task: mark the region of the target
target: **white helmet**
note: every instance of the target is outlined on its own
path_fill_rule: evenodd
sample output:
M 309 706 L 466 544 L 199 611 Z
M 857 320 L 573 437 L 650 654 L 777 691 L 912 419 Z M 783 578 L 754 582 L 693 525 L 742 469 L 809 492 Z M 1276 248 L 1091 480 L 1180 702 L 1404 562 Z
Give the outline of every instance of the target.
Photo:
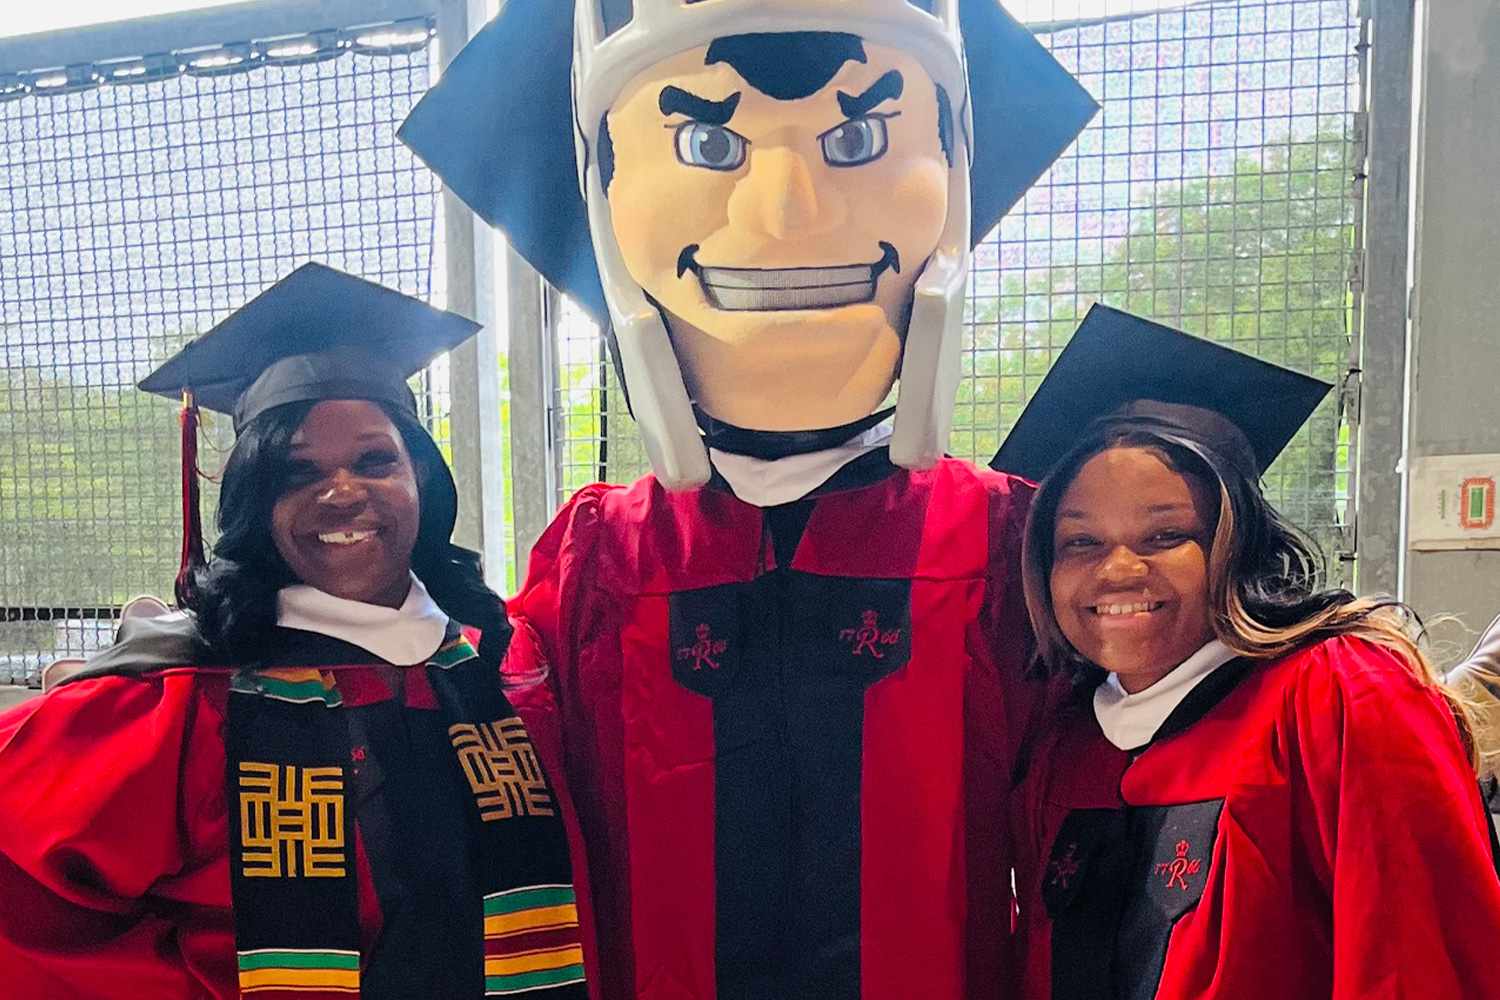
M 505 0 L 498 16 L 468 43 L 404 122 L 399 135 L 478 215 L 505 232 L 514 248 L 600 322 L 612 325 L 629 398 L 658 478 L 671 489 L 705 483 L 711 469 L 663 317 L 630 276 L 621 258 L 590 139 L 625 86 L 644 70 L 673 55 L 727 36 L 798 31 L 842 32 L 913 54 L 951 98 L 965 155 L 953 157 L 947 225 L 918 282 L 902 360 L 892 460 L 911 469 L 930 465 L 944 451 L 960 369 L 961 319 L 972 235 L 986 233 L 1084 127 L 1098 106 L 1038 41 L 994 0 Z M 983 57 L 965 65 L 963 37 Z
M 628 272 L 616 239 L 597 158 L 590 149 L 591 138 L 625 87 L 642 72 L 672 55 L 733 35 L 802 31 L 841 32 L 912 54 L 954 100 L 964 141 L 951 169 L 947 220 L 937 247 L 917 281 L 900 372 L 900 387 L 890 454 L 894 463 L 913 470 L 930 467 L 945 451 L 961 369 L 960 341 L 970 250 L 970 109 L 957 0 L 577 0 L 574 33 L 573 90 L 577 163 L 597 262 L 633 412 L 656 475 L 668 489 L 686 489 L 706 483 L 710 475 L 709 461 L 662 314 Z

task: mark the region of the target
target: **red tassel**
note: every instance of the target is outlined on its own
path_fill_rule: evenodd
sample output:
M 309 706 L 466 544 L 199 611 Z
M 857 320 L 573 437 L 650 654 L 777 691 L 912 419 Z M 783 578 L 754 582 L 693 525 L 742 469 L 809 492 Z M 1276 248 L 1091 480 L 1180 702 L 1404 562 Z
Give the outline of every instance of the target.
M 200 507 L 198 448 L 199 410 L 190 390 L 184 390 L 182 409 L 180 415 L 181 441 L 181 481 L 183 536 L 180 564 L 174 588 L 178 607 L 187 607 L 192 591 L 192 580 L 195 570 L 205 564 L 203 536 Z

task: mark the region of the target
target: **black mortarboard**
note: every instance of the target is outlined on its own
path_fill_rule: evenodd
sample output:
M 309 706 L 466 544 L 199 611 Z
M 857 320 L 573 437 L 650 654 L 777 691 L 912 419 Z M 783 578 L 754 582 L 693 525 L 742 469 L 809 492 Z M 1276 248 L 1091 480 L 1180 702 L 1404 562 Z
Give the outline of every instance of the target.
M 386 402 L 416 414 L 415 402 L 406 381 L 439 355 L 464 342 L 480 328 L 475 322 L 388 288 L 315 263 L 307 263 L 267 289 L 178 352 L 138 384 L 145 391 L 175 399 L 190 391 L 197 406 L 232 415 L 236 432 L 260 414 L 283 404 L 318 399 L 368 399 Z
M 186 604 L 193 569 L 204 561 L 196 458 L 198 407 L 232 415 L 236 435 L 258 416 L 283 405 L 316 400 L 353 399 L 377 401 L 417 416 L 416 401 L 407 381 L 439 355 L 461 344 L 480 329 L 473 321 L 388 288 L 315 263 L 305 263 L 179 351 L 138 384 L 141 390 L 183 401 L 181 445 L 184 531 L 182 559 L 177 581 L 178 603 Z M 456 515 L 456 490 L 437 446 L 426 437 L 419 445 L 436 487 L 423 497 L 424 518 L 451 528 Z
M 1095 304 L 1053 366 L 991 462 L 992 468 L 1041 481 L 1096 421 L 1105 419 L 1179 431 L 1209 446 L 1254 479 L 1266 471 L 1332 387 L 1329 383 L 1109 307 Z
M 574 3 L 570 0 L 506 0 L 498 16 L 469 41 L 400 127 L 399 137 L 478 215 L 505 233 L 511 245 L 551 283 L 579 303 L 597 321 L 607 323 L 608 316 L 576 170 L 571 85 Z M 962 0 L 960 9 L 973 105 L 974 157 L 971 172 L 973 242 L 982 240 L 1073 140 L 1099 109 L 1091 97 L 1026 28 L 1010 17 L 996 0 Z M 598 121 L 581 125 L 592 133 Z

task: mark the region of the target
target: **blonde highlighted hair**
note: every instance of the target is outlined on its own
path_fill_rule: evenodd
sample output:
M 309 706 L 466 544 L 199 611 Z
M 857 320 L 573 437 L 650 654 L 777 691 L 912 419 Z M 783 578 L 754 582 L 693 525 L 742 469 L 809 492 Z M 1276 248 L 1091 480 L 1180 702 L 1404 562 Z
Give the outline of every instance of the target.
M 1208 588 L 1215 636 L 1241 657 L 1257 660 L 1272 660 L 1324 639 L 1342 635 L 1362 639 L 1391 651 L 1419 682 L 1440 694 L 1451 709 L 1470 762 L 1478 765 L 1471 711 L 1465 699 L 1444 684 L 1438 670 L 1421 648 L 1422 626 L 1414 612 L 1394 599 L 1357 597 L 1346 590 L 1322 588 L 1322 561 L 1315 543 L 1282 518 L 1262 494 L 1257 480 L 1184 431 L 1117 419 L 1098 422 L 1044 482 L 1034 500 L 1023 542 L 1023 578 L 1026 602 L 1036 635 L 1039 661 L 1048 672 L 1072 674 L 1081 684 L 1102 679 L 1102 671 L 1074 649 L 1055 621 L 1050 588 L 1055 520 L 1060 499 L 1084 463 L 1101 452 L 1118 446 L 1150 448 L 1176 472 L 1205 484 L 1219 501 L 1208 563 Z

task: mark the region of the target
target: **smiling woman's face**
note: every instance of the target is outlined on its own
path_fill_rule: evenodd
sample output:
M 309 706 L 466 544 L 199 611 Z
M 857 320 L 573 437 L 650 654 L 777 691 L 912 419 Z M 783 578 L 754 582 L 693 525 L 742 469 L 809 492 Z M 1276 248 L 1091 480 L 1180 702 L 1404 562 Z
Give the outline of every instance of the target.
M 291 441 L 284 479 L 272 512 L 272 537 L 279 553 L 300 581 L 344 599 L 396 607 L 404 601 L 409 589 L 411 558 L 419 530 L 420 510 L 418 486 L 413 463 L 397 428 L 376 404 L 356 400 L 321 401 L 311 409 Z
M 861 418 L 880 405 L 893 383 L 917 280 L 938 243 L 948 214 L 949 165 L 940 137 L 938 87 L 916 59 L 900 51 L 867 43 L 816 92 L 794 100 L 767 96 L 724 61 L 710 63 L 706 46 L 669 58 L 634 80 L 608 115 L 615 168 L 608 193 L 614 231 L 630 274 L 664 310 L 693 397 L 712 416 L 750 429 L 783 430 L 834 426 Z
M 1137 692 L 1154 684 L 1214 637 L 1208 589 L 1208 560 L 1216 518 L 1214 497 L 1204 485 L 1171 469 L 1156 451 L 1138 447 L 1115 447 L 1098 454 L 1083 465 L 1059 501 L 1054 530 L 1050 589 L 1054 615 L 1061 631 L 1081 655 L 1118 676 L 1126 691 Z

